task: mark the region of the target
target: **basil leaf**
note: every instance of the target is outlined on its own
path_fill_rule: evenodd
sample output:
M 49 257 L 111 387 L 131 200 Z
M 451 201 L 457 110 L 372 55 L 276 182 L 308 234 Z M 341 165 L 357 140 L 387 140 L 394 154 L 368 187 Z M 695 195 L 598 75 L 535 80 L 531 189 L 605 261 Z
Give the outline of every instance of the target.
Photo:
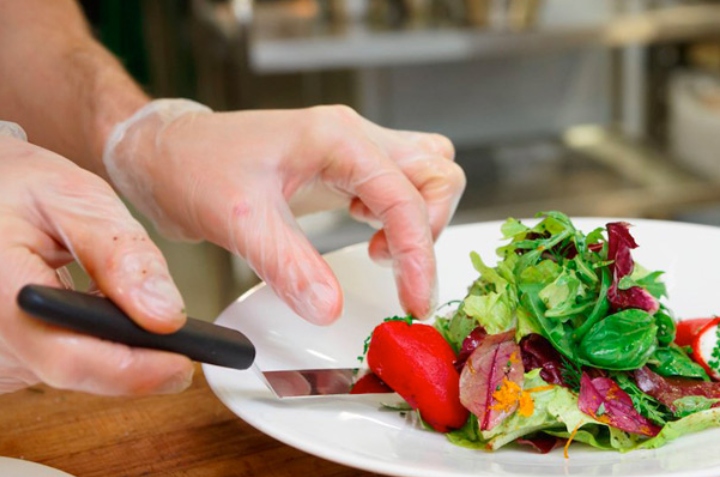
M 650 358 L 647 363 L 654 371 L 662 376 L 678 376 L 692 378 L 708 379 L 707 374 L 703 368 L 684 353 L 681 348 L 675 345 L 664 347 L 657 348 Z
M 630 370 L 638 368 L 644 365 L 655 350 L 657 345 L 657 328 L 654 317 L 645 311 L 638 309 L 627 309 L 606 317 L 594 325 L 583 338 L 579 346 L 579 351 L 584 358 L 595 366 L 612 370 Z
M 655 320 L 658 327 L 658 335 L 657 333 L 658 343 L 662 346 L 668 346 L 675 340 L 676 328 L 675 321 L 671 315 L 670 315 L 668 310 L 661 306 L 659 311 L 655 312 Z

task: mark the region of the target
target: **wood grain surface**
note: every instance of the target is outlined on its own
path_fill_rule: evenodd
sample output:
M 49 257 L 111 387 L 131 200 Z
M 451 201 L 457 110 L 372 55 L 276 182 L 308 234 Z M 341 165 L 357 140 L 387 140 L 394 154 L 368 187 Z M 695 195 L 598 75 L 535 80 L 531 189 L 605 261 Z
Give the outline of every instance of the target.
M 36 386 L 10 394 L 0 395 L 0 456 L 21 458 L 59 469 L 78 477 L 141 476 L 221 476 L 276 477 L 317 476 L 352 477 L 373 475 L 320 459 L 285 445 L 259 432 L 233 414 L 213 395 L 198 365 L 191 389 L 176 395 L 129 398 L 110 398 L 57 390 L 43 386 Z

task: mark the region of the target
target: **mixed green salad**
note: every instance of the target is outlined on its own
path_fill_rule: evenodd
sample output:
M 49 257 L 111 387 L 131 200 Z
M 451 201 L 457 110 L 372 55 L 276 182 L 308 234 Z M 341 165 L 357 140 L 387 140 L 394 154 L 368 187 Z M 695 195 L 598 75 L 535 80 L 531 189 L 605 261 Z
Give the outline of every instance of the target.
M 471 253 L 472 264 L 479 274 L 462 300 L 454 303 L 449 313 L 437 318 L 432 325 L 453 352 L 448 359 L 458 379 L 454 379 L 448 364 L 419 363 L 419 345 L 399 352 L 397 346 L 422 338 L 411 337 L 400 323 L 384 331 L 393 341 L 374 332 L 368 354 L 370 369 L 390 387 L 396 390 L 432 427 L 445 433 L 450 442 L 466 447 L 494 450 L 510 443 L 528 444 L 543 453 L 578 441 L 597 448 L 624 451 L 642 448 L 656 448 L 681 435 L 720 425 L 720 386 L 697 361 L 692 349 L 675 341 L 678 322 L 662 300 L 667 296 L 661 271 L 647 270 L 633 260 L 631 252 L 637 246 L 628 223 L 616 222 L 586 233 L 576 229 L 569 217 L 559 212 L 545 212 L 533 227 L 509 218 L 500 229 L 507 243 L 497 249 L 498 260 L 493 267 L 475 252 Z M 431 369 L 424 378 L 417 372 L 403 377 L 389 368 L 404 359 L 420 369 Z M 456 390 L 437 391 L 440 383 Z M 406 329 L 429 325 L 407 323 Z M 458 411 L 449 412 L 457 399 Z M 433 406 L 442 410 L 433 414 Z

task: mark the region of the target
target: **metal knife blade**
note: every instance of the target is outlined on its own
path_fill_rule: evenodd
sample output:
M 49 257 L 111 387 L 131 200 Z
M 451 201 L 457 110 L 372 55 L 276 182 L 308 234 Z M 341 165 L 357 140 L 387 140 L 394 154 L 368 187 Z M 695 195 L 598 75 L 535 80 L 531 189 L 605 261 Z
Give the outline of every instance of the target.
M 156 334 L 143 329 L 109 299 L 81 292 L 38 285 L 25 285 L 18 294 L 17 301 L 20 308 L 32 316 L 45 322 L 110 341 L 136 347 L 168 351 L 184 355 L 195 361 L 236 369 L 244 370 L 252 367 L 275 395 L 280 398 L 338 395 L 350 393 L 351 388 L 363 373 L 355 369 L 320 369 L 273 371 L 261 371 L 254 362 L 256 354 L 255 347 L 247 337 L 237 330 L 192 318 L 177 332 L 169 334 Z
M 278 398 L 319 396 L 349 394 L 360 373 L 359 369 L 348 368 L 340 369 L 316 369 L 269 371 L 262 371 L 256 368 L 261 378 Z

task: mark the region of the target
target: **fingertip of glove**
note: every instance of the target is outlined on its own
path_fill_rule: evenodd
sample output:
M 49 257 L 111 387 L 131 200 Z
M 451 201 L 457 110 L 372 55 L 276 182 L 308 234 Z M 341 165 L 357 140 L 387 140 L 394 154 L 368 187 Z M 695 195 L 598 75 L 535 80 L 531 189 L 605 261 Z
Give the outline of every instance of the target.
M 437 278 L 435 274 L 429 274 L 427 271 L 417 270 L 410 273 L 406 270 L 404 272 L 396 268 L 395 272 L 400 294 L 401 304 L 406 311 L 413 316 L 421 320 L 424 320 L 432 316 L 437 307 L 439 293 L 438 289 Z
M 336 288 L 329 285 L 330 284 L 312 284 L 301 299 L 296 302 L 296 311 L 305 319 L 311 323 L 322 326 L 326 326 L 335 322 L 341 316 L 343 309 L 343 300 L 342 295 Z
M 194 369 L 191 364 L 185 369 L 173 375 L 169 378 L 156 389 L 156 394 L 173 394 L 181 392 L 188 388 L 192 383 L 194 373 Z
M 185 307 L 183 299 L 170 277 L 160 274 L 150 276 L 143 280 L 134 291 L 133 296 L 134 301 L 149 322 L 148 324 L 160 332 L 170 332 L 175 331 L 185 323 L 186 319 Z

